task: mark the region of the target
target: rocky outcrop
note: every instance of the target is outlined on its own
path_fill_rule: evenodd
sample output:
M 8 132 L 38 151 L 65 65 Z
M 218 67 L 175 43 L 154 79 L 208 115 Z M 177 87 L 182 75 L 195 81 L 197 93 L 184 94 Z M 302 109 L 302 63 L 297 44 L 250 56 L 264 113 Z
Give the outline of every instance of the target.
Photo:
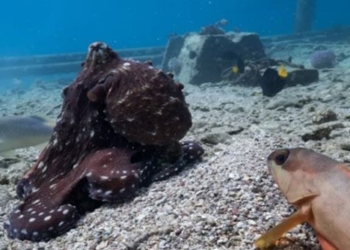
M 187 83 L 199 85 L 205 82 L 218 82 L 222 80 L 222 72 L 226 69 L 233 66 L 238 56 L 244 60 L 257 60 L 265 57 L 264 48 L 257 34 L 253 33 L 238 33 L 230 32 L 222 35 L 200 35 L 195 33 L 191 33 L 184 36 L 173 37 L 169 40 L 165 54 L 162 67 L 166 71 L 170 71 L 169 62 L 175 58 L 181 63 L 181 70 L 176 74 L 179 81 L 185 84 Z
M 289 72 L 287 79 L 287 83 L 286 87 L 290 87 L 298 85 L 308 85 L 312 83 L 317 82 L 319 79 L 319 74 L 318 70 L 314 69 L 293 69 L 293 70 Z

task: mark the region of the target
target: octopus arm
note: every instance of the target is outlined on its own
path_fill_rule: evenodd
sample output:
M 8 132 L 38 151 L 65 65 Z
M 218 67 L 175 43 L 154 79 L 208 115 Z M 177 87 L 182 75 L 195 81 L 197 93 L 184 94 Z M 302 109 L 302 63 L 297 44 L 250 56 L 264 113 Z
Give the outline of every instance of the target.
M 110 73 L 105 77 L 100 80 L 97 85 L 95 85 L 92 89 L 88 91 L 87 96 L 90 101 L 95 102 L 99 102 L 104 101 L 113 84 L 116 85 L 117 85 L 118 81 L 118 76 L 114 73 Z
M 82 163 L 83 167 L 87 169 L 86 174 L 88 185 L 87 187 L 90 198 L 97 200 L 112 202 L 118 202 L 130 198 L 140 186 L 142 181 L 139 173 L 142 163 L 141 161 L 136 162 L 132 162 L 133 156 L 136 152 L 127 148 L 109 148 L 96 151 L 95 153 L 89 155 Z
M 185 142 L 181 142 L 183 152 L 181 158 L 173 164 L 165 168 L 156 174 L 152 176 L 152 181 L 159 181 L 167 179 L 170 177 L 179 173 L 189 164 L 193 163 L 198 160 L 200 159 L 204 152 L 204 150 L 199 143 L 192 141 L 183 141 Z
M 8 221 L 4 225 L 10 237 L 19 239 L 36 241 L 47 240 L 62 234 L 66 232 L 74 226 L 80 217 L 80 214 L 75 206 L 66 202 L 75 186 L 84 178 L 84 173 L 76 169 L 79 171 L 74 171 L 64 178 L 54 183 L 46 185 L 30 193 L 18 207 L 11 213 Z

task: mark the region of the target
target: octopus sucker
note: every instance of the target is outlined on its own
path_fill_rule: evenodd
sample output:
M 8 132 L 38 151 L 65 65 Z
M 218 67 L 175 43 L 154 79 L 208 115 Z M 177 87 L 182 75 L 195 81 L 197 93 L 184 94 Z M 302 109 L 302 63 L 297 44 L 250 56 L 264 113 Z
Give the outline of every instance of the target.
M 102 42 L 95 42 L 89 46 L 87 56 L 81 70 L 72 84 L 63 90 L 63 104 L 51 137 L 47 145 L 40 154 L 37 161 L 18 183 L 16 191 L 18 196 L 22 201 L 9 216 L 4 226 L 9 237 L 22 240 L 45 241 L 62 234 L 74 227 L 81 216 L 106 202 L 122 202 L 135 196 L 139 188 L 147 186 L 155 181 L 164 180 L 182 171 L 186 166 L 199 160 L 204 152 L 200 144 L 194 141 L 180 142 L 192 125 L 192 118 L 182 91 L 183 85 L 175 82 L 171 76 L 144 63 L 122 58 L 106 44 Z

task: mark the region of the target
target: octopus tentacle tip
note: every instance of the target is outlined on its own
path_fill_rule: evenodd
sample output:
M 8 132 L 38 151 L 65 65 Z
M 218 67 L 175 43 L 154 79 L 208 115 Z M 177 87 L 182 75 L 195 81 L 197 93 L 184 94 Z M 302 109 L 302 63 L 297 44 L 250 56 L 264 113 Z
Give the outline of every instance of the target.
M 26 240 L 39 241 L 48 239 L 57 236 L 66 232 L 74 226 L 76 222 L 80 217 L 76 210 L 74 206 L 68 204 L 66 205 L 62 205 L 57 208 L 48 209 L 44 209 L 42 206 L 30 207 L 23 211 L 18 207 L 10 216 L 10 220 L 4 223 L 4 227 L 7 231 L 9 236 L 12 238 L 17 238 L 22 240 Z
M 175 83 L 171 77 L 147 64 L 121 58 L 103 42 L 95 42 L 90 45 L 84 66 L 73 83 L 64 90 L 62 107 L 48 144 L 40 154 L 36 163 L 24 176 L 17 186 L 17 194 L 23 201 L 9 216 L 9 220 L 3 224 L 9 237 L 34 241 L 48 240 L 64 233 L 73 228 L 81 216 L 99 206 L 104 202 L 120 202 L 136 195 L 139 188 L 147 186 L 154 181 L 165 179 L 178 173 L 188 165 L 199 159 L 203 153 L 201 145 L 195 142 L 180 142 L 192 125 L 191 115 L 182 92 L 183 86 Z
M 93 102 L 95 102 L 103 100 L 106 95 L 106 92 L 104 86 L 101 84 L 99 84 L 92 88 L 87 94 L 88 99 Z

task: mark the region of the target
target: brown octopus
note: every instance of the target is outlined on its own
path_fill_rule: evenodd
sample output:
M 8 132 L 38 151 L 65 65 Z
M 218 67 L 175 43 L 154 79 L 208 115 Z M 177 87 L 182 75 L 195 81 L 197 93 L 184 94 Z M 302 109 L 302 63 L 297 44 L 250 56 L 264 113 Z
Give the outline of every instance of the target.
M 195 142 L 179 142 L 185 135 L 192 124 L 191 116 L 182 92 L 183 85 L 175 83 L 171 76 L 153 68 L 151 64 L 122 59 L 104 43 L 97 42 L 90 45 L 86 61 L 74 82 L 63 91 L 64 100 L 62 108 L 52 135 L 46 148 L 42 151 L 32 169 L 22 178 L 17 187 L 17 194 L 23 201 L 11 214 L 4 226 L 11 238 L 25 239 L 35 241 L 47 240 L 62 234 L 72 228 L 84 213 L 93 209 L 105 202 L 118 202 L 133 197 L 138 189 L 155 181 L 162 180 L 181 171 L 185 166 L 199 159 L 203 152 L 202 146 Z

